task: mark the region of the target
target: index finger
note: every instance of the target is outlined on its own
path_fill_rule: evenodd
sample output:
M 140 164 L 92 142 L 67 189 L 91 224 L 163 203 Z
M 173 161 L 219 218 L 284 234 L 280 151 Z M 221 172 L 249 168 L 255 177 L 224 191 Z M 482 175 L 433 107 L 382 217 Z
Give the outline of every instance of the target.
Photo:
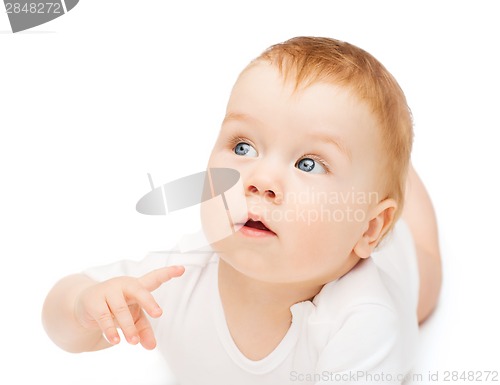
M 181 276 L 185 270 L 183 266 L 169 266 L 158 269 L 152 271 L 144 275 L 138 279 L 141 284 L 149 291 L 154 291 L 164 283 L 168 281 L 172 278 Z

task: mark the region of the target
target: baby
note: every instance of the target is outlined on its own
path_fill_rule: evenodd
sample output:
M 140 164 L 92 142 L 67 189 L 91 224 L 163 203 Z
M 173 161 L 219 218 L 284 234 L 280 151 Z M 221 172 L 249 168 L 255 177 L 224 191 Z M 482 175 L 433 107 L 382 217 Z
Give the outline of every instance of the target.
M 400 383 L 411 369 L 417 341 L 418 325 L 431 313 L 437 302 L 441 280 L 440 260 L 435 217 L 429 197 L 409 162 L 412 143 L 412 120 L 403 92 L 388 71 L 371 55 L 353 45 L 328 38 L 298 37 L 270 47 L 242 71 L 232 91 L 220 132 L 209 160 L 208 168 L 232 168 L 240 173 L 249 214 L 231 236 L 211 242 L 211 249 L 188 254 L 153 252 L 140 262 L 122 261 L 61 279 L 48 294 L 43 311 L 44 326 L 52 341 L 69 352 L 95 351 L 120 343 L 119 327 L 127 341 L 153 350 L 157 344 L 180 384 L 341 384 Z M 218 226 L 209 215 L 201 215 L 206 234 Z

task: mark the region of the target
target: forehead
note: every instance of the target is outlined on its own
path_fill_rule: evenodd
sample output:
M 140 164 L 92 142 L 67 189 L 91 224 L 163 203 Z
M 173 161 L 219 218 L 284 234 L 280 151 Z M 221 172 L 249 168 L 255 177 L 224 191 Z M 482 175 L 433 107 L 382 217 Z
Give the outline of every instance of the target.
M 227 116 L 238 114 L 265 120 L 274 125 L 286 125 L 292 127 L 331 129 L 337 135 L 341 134 L 348 136 L 355 133 L 360 133 L 365 136 L 370 136 L 378 132 L 376 120 L 367 105 L 363 102 L 347 88 L 330 82 L 316 82 L 301 88 L 296 89 L 293 79 L 286 82 L 275 66 L 266 62 L 257 62 L 252 64 L 244 70 L 234 85 L 227 107 Z

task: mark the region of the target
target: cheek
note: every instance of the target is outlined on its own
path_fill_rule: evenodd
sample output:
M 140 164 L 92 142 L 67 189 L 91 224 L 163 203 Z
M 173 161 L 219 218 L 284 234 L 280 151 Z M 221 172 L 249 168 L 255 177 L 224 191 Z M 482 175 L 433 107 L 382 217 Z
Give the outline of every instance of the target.
M 209 171 L 206 175 L 211 177 L 205 179 L 204 191 L 207 195 L 201 203 L 200 212 L 202 225 L 206 238 L 210 244 L 230 236 L 241 228 L 247 219 L 248 208 L 243 185 L 242 180 L 239 174 L 233 170 L 220 169 Z
M 362 233 L 364 215 L 361 207 L 352 208 L 338 205 L 322 205 L 324 206 L 310 205 L 306 206 L 302 205 L 294 210 L 295 214 L 295 221 L 288 221 L 287 242 L 289 251 L 295 255 L 306 254 L 313 254 L 320 258 L 329 258 L 342 259 L 349 256 L 354 246 Z
M 231 167 L 235 163 L 236 155 L 230 150 L 226 148 L 221 148 L 217 144 L 212 151 L 208 163 L 208 167 Z
M 202 203 L 200 212 L 203 231 L 208 242 L 211 244 L 232 234 L 231 226 L 222 200 L 216 199 L 212 199 Z
M 342 237 L 341 230 L 332 224 L 328 224 L 317 222 L 297 222 L 290 227 L 290 231 L 287 235 L 288 240 L 287 247 L 290 253 L 298 259 L 302 259 L 306 256 L 313 259 L 323 259 L 331 256 L 337 258 L 346 253 L 347 251 L 344 238 Z

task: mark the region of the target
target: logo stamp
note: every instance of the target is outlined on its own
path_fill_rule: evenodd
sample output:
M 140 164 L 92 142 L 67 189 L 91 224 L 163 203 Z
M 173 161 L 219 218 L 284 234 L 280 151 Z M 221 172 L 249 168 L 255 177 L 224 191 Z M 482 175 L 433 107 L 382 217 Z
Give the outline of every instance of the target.
M 65 14 L 75 7 L 78 4 L 79 0 L 52 0 L 48 1 L 30 0 L 4 0 L 5 7 L 13 33 L 23 31 L 35 27 L 53 20 Z

